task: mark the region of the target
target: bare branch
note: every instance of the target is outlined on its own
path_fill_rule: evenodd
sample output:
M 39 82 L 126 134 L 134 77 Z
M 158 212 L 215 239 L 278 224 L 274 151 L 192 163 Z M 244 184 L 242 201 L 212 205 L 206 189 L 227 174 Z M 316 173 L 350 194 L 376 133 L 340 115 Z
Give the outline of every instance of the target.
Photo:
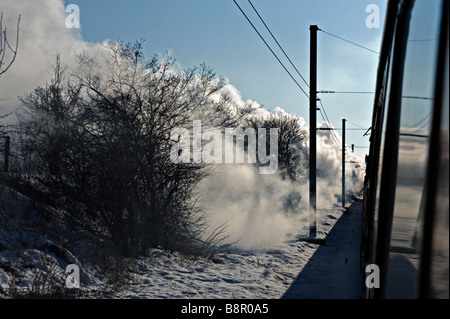
M 1 31 L 0 40 L 0 76 L 6 72 L 11 66 L 15 60 L 18 51 L 19 39 L 19 35 L 20 23 L 21 15 L 19 15 L 17 24 L 16 35 L 16 40 L 15 45 L 16 46 L 12 47 L 8 39 L 7 34 L 7 27 L 3 28 L 3 11 L 0 16 L 0 33 Z M 7 63 L 3 62 L 9 50 L 12 54 L 12 59 Z

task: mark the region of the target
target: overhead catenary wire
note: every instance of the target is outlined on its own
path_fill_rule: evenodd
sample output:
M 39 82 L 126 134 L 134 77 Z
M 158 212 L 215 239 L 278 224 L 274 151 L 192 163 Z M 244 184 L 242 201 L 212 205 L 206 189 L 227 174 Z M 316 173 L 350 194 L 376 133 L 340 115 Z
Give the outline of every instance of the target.
M 239 5 L 236 0 L 233 0 L 234 3 L 263 42 L 280 64 L 294 82 L 300 89 L 304 93 L 307 98 L 309 98 L 309 96 L 294 77 L 267 42 L 247 15 Z M 255 12 L 258 17 L 265 27 L 288 61 L 306 85 L 310 87 L 308 83 L 302 75 L 289 57 L 272 32 L 251 1 L 252 0 L 247 0 Z M 321 109 L 318 109 L 326 125 L 331 132 L 330 136 L 339 149 L 342 150 L 339 140 L 334 130 L 338 130 L 331 127 L 331 123 L 329 119 L 323 104 L 319 98 L 318 100 L 321 105 Z M 374 53 L 379 54 L 378 52 L 372 50 L 358 44 L 335 35 L 323 30 L 319 29 L 321 31 L 331 36 L 335 37 L 352 44 L 370 51 Z M 342 92 L 331 91 L 327 92 L 316 92 L 319 93 L 348 93 L 352 94 L 356 93 L 361 94 L 361 93 L 365 94 L 374 93 L 372 92 Z M 361 130 L 366 130 L 366 129 L 361 127 Z M 348 129 L 351 130 L 357 130 L 355 129 Z
M 320 127 L 316 129 L 319 130 L 325 130 L 332 131 L 332 136 L 333 139 L 339 147 L 339 143 L 337 139 L 336 138 L 335 140 L 336 136 L 334 136 L 334 132 L 333 131 L 336 129 L 332 127 L 331 124 L 328 119 L 326 115 L 323 114 L 322 108 L 318 108 L 319 112 L 326 126 L 327 127 Z
M 375 94 L 375 92 L 369 91 L 343 91 L 325 90 L 321 90 L 323 91 L 318 91 L 318 93 L 329 94 Z M 411 96 L 405 95 L 401 98 L 407 99 L 426 100 L 432 100 L 434 99 L 430 97 L 416 96 Z
M 407 99 L 411 99 L 426 100 L 433 100 L 433 98 L 429 97 L 413 96 L 408 96 L 404 95 L 406 96 L 402 96 L 402 98 Z
M 409 42 L 421 42 L 436 41 L 440 39 L 438 38 L 432 38 L 428 39 L 411 39 L 407 41 Z
M 401 127 L 416 128 L 423 128 L 428 125 L 432 118 L 432 112 L 429 112 L 426 116 L 420 119 L 420 120 L 413 124 L 408 124 L 403 122 L 401 123 Z
M 323 91 L 318 91 L 318 93 L 331 94 L 373 94 L 376 92 L 366 91 L 341 91 L 325 90 L 321 90 Z
M 330 136 L 339 149 L 339 150 L 343 150 L 339 142 L 339 138 L 336 134 L 335 131 L 342 130 L 342 128 L 335 128 L 331 126 L 331 122 L 330 122 L 324 106 L 321 100 L 320 99 L 318 100 L 321 106 L 322 107 L 318 109 L 327 127 L 323 128 L 318 128 L 318 130 L 326 130 L 331 132 Z M 346 128 L 346 131 L 366 131 L 366 133 L 370 130 L 363 127 L 357 124 L 347 120 L 346 121 L 353 125 L 357 126 L 359 128 Z M 323 109 L 323 114 L 322 112 Z
M 342 128 L 338 128 L 331 127 L 327 128 L 318 128 L 318 130 L 324 130 L 337 131 L 342 130 Z M 346 131 L 367 131 L 367 129 L 355 128 L 346 128 Z
M 345 39 L 341 37 L 328 32 L 322 29 L 318 30 L 321 31 L 324 33 L 336 38 L 354 45 L 371 52 L 376 54 L 379 55 L 379 52 L 373 50 L 361 45 L 349 40 Z
M 310 97 L 309 96 L 306 92 L 292 75 L 290 72 L 276 54 L 255 26 L 236 1 L 237 0 L 233 0 L 233 1 L 243 15 L 264 43 L 274 56 L 290 77 L 305 95 L 308 99 Z
M 373 94 L 376 92 L 366 91 L 329 91 L 330 93 L 341 94 Z
M 342 148 L 339 142 L 336 136 L 335 137 L 334 129 L 330 127 L 330 124 L 326 121 L 324 116 L 321 110 L 320 109 L 320 113 L 323 119 L 326 124 L 324 124 L 328 127 L 324 128 L 319 128 L 316 130 L 327 130 L 331 132 L 330 135 L 331 138 L 334 143 L 341 152 Z
M 326 113 L 325 108 L 320 98 L 319 100 L 318 100 L 321 106 L 321 108 L 319 108 L 319 111 L 322 117 L 328 128 L 331 132 L 330 136 L 331 136 L 333 141 L 337 146 L 339 150 L 342 150 L 342 148 L 340 145 L 338 137 L 336 135 L 335 130 L 331 127 L 331 123 Z M 322 111 L 323 109 L 323 113 Z
M 259 13 L 250 0 L 248 0 L 249 3 L 259 18 L 278 46 L 297 73 L 307 86 L 309 87 L 309 85 L 308 83 L 296 67 L 293 63 L 274 35 Z
M 367 130 L 367 128 L 365 128 L 362 126 L 358 124 L 352 122 L 348 120 L 346 121 L 351 124 L 360 128 L 360 129 Z
M 321 106 L 322 107 L 318 110 L 322 111 L 322 109 L 325 116 L 324 121 L 325 119 L 327 123 L 331 124 L 330 120 L 329 119 L 324 106 L 321 99 L 318 99 L 319 102 Z
M 430 124 L 430 123 L 433 118 L 430 116 L 428 116 L 426 117 L 416 124 L 415 127 L 424 129 L 426 125 Z M 423 121 L 427 120 L 426 121 L 426 122 Z M 423 125 L 420 125 L 421 124 Z

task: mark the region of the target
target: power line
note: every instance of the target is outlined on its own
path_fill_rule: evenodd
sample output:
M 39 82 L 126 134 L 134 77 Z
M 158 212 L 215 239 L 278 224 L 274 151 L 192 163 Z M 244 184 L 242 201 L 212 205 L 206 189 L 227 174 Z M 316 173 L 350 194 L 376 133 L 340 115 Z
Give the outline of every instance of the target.
M 342 128 L 335 128 L 331 127 L 331 123 L 329 119 L 321 99 L 318 100 L 321 106 L 319 110 L 323 119 L 327 126 L 326 128 L 318 128 L 318 130 L 326 130 L 331 132 L 331 136 L 335 144 L 338 146 L 339 150 L 342 150 L 342 147 L 340 146 L 339 139 L 336 134 L 335 131 L 340 130 L 342 130 Z M 358 128 L 346 128 L 346 131 L 366 131 L 366 134 L 370 129 L 363 128 L 362 126 L 347 120 L 346 121 L 353 125 L 360 127 Z M 322 112 L 323 109 L 323 114 Z
M 332 131 L 332 137 L 333 139 L 339 147 L 339 142 L 337 141 L 335 136 L 334 135 L 334 128 L 332 127 L 330 122 L 326 114 L 324 116 L 324 108 L 322 107 L 318 109 L 324 122 L 325 122 L 326 128 L 317 128 L 317 130 L 327 130 Z
M 331 121 L 330 121 L 323 104 L 321 100 L 319 100 L 321 105 L 321 109 L 323 109 L 323 113 L 325 114 L 326 121 L 328 124 L 328 126 L 331 130 Z M 339 144 L 339 139 L 336 134 L 334 130 L 332 130 L 331 135 L 336 144 L 340 150 L 342 149 L 340 143 Z
M 348 120 L 347 121 L 347 122 L 360 128 L 364 130 L 368 130 L 366 128 L 362 127 L 362 126 L 352 122 Z
M 328 123 L 324 116 L 321 109 L 319 109 L 319 111 L 321 115 L 323 120 L 324 120 L 325 124 L 328 127 L 324 128 L 317 128 L 317 130 L 326 130 L 331 132 L 330 136 L 333 142 L 335 143 L 339 150 L 343 150 L 342 149 L 334 133 L 334 130 L 331 126 L 330 128 L 330 123 Z
M 438 38 L 431 38 L 429 39 L 412 39 L 407 41 L 410 42 L 423 42 L 432 41 L 436 41 L 440 39 Z
M 324 33 L 339 39 L 352 44 L 359 47 L 369 51 L 378 55 L 380 53 L 373 50 L 361 45 L 351 41 L 338 36 L 330 33 L 326 31 L 320 29 L 319 31 L 325 32 Z
M 331 133 L 330 136 L 331 134 L 332 139 L 337 146 L 338 146 L 339 150 L 343 150 L 342 149 L 339 142 L 334 130 L 332 129 L 330 120 L 329 119 L 321 99 L 319 99 L 319 102 L 321 106 L 321 108 L 319 108 L 319 110 L 324 121 L 329 129 L 330 129 Z M 322 112 L 323 109 L 323 114 Z
M 349 131 L 367 131 L 367 129 L 357 128 L 347 128 L 344 130 Z M 326 130 L 335 131 L 342 130 L 342 128 L 320 128 L 317 130 Z
M 376 92 L 368 91 L 341 91 L 325 90 L 321 90 L 323 91 L 319 91 L 316 93 L 329 94 L 373 94 Z M 401 98 L 408 99 L 428 100 L 432 100 L 434 99 L 430 97 L 416 96 L 409 96 L 405 95 Z
M 268 31 L 276 43 L 283 53 L 290 63 L 297 73 L 308 87 L 309 87 L 309 85 L 305 79 L 298 70 L 284 50 L 279 43 L 259 13 L 250 0 L 248 0 L 248 1 L 257 15 Z
M 400 136 L 416 137 L 426 138 L 430 138 L 430 136 L 428 135 L 419 134 L 411 133 L 399 133 Z
M 322 109 L 325 115 L 326 121 L 331 124 L 331 122 L 330 122 L 328 117 L 326 113 L 326 111 L 323 104 L 321 99 L 318 99 L 319 102 L 321 106 L 321 111 Z
M 320 98 L 319 101 L 319 102 L 321 106 L 321 109 L 323 109 L 323 112 L 325 116 L 327 122 L 330 124 L 331 124 L 331 121 L 330 121 L 325 109 L 325 108 Z M 330 129 L 332 127 L 329 125 Z M 337 140 L 337 136 L 335 136 L 336 138 Z
M 266 41 L 248 17 L 235 0 L 233 0 L 233 1 L 247 20 L 252 27 L 274 56 L 295 83 L 305 95 L 308 99 L 310 97 L 309 96 L 306 92 L 292 75 L 286 67 L 278 57 Z
M 242 9 L 236 1 L 237 0 L 232 0 L 258 35 L 280 64 L 299 88 L 304 93 L 307 98 L 309 98 L 309 96 L 292 75 L 276 54 Z M 289 57 L 269 28 L 259 13 L 250 0 L 247 0 L 263 24 L 285 56 L 300 77 L 308 87 L 310 87 L 305 79 L 298 70 Z M 319 98 L 318 100 L 322 106 L 319 110 L 324 121 L 331 132 L 330 136 L 339 149 L 342 150 L 340 144 L 336 135 L 335 130 L 339 130 L 331 127 L 331 123 L 329 119 L 323 104 Z M 320 29 L 318 30 L 330 35 L 375 53 L 379 55 L 379 53 L 350 41 L 337 36 Z M 368 94 L 369 93 L 373 94 L 375 92 L 346 92 L 326 91 L 316 92 L 319 93 L 347 93 L 351 94 L 358 93 Z M 361 127 L 361 129 L 347 129 L 350 130 L 367 130 Z
M 366 91 L 337 91 L 326 90 L 322 91 L 318 91 L 318 93 L 331 94 L 373 94 L 376 92 Z
M 433 100 L 433 98 L 429 97 L 413 96 L 402 96 L 402 98 L 409 99 L 413 99 L 428 100 Z
M 332 93 L 341 94 L 373 94 L 376 92 L 364 91 L 336 91 Z
M 421 126 L 421 128 L 422 128 L 428 124 L 430 122 L 428 121 L 427 120 L 429 120 L 431 118 L 432 112 L 431 112 L 426 115 L 426 116 L 416 123 L 410 126 L 413 127 L 419 127 L 419 125 L 423 123 L 424 123 L 424 122 L 426 123 Z M 425 121 L 427 121 L 428 122 L 425 122 Z
M 422 125 L 418 128 L 426 129 L 425 128 L 432 120 L 431 116 L 427 121 L 428 122 L 426 122 Z

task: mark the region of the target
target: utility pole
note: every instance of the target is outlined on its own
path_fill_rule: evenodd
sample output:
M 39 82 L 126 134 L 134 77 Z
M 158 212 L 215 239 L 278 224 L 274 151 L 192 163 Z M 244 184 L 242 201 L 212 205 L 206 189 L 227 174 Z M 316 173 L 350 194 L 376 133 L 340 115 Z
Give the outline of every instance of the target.
M 316 150 L 317 102 L 317 31 L 320 29 L 315 25 L 310 25 L 310 143 L 309 166 L 309 174 L 310 194 L 309 198 L 310 206 L 309 211 L 310 233 L 310 238 L 315 238 L 317 229 L 316 224 Z
M 346 120 L 344 119 L 342 119 L 342 207 L 345 208 L 345 130 L 346 130 L 345 126 Z

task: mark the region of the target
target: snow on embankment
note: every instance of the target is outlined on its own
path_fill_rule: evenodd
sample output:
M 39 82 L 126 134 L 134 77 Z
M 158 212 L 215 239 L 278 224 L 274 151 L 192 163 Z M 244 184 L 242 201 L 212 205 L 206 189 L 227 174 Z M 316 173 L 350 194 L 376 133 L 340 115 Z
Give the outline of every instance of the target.
M 295 239 L 274 245 L 271 249 L 247 249 L 233 248 L 229 252 L 217 254 L 212 260 L 201 258 L 188 258 L 178 254 L 172 254 L 159 250 L 153 250 L 148 257 L 138 258 L 136 270 L 136 282 L 120 294 L 123 298 L 149 298 L 154 299 L 165 298 L 246 299 L 311 298 L 359 298 L 362 291 L 362 274 L 359 269 L 359 246 L 362 228 L 362 207 L 357 203 L 345 214 L 339 206 L 329 210 L 322 209 L 317 212 L 318 230 L 319 237 L 326 237 L 326 245 L 322 246 Z

